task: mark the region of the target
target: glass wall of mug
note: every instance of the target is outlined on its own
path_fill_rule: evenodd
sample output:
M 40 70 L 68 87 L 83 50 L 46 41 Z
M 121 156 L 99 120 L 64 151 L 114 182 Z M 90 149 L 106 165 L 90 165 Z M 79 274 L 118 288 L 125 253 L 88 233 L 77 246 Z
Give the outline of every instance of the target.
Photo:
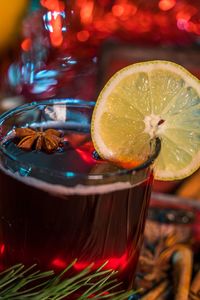
M 106 262 L 105 268 L 118 270 L 119 279 L 123 281 L 125 288 L 131 287 L 142 241 L 145 222 L 153 179 L 152 163 L 159 153 L 159 141 L 153 141 L 149 148 L 149 153 L 143 163 L 132 169 L 124 169 L 112 163 L 102 160 L 95 151 L 90 137 L 90 124 L 94 103 L 70 99 L 52 100 L 29 104 L 17 108 L 2 115 L 0 119 L 1 132 L 0 151 L 0 189 L 1 193 L 0 202 L 0 259 L 1 269 L 17 263 L 23 263 L 27 265 L 38 264 L 41 269 L 51 269 L 58 270 L 63 269 L 73 261 L 77 259 L 73 267 L 73 272 L 78 272 L 92 263 L 94 269 L 98 268 Z M 45 144 L 45 131 L 50 128 L 59 131 L 61 142 L 52 154 L 36 150 L 37 132 L 42 132 L 43 138 Z M 16 134 L 16 128 L 32 129 L 31 134 L 26 134 L 26 139 L 35 139 L 28 150 L 24 150 L 18 147 L 20 139 Z

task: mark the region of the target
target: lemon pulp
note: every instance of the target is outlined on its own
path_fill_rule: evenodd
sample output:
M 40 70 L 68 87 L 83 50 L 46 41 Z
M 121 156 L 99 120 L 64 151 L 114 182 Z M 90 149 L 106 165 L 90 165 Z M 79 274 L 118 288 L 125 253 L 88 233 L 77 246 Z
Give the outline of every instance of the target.
M 97 151 L 103 158 L 122 164 L 131 164 L 131 162 L 145 160 L 149 153 L 150 140 L 155 137 L 160 137 L 162 145 L 160 154 L 155 163 L 154 168 L 155 178 L 161 180 L 173 180 L 183 178 L 189 175 L 199 168 L 200 164 L 200 81 L 182 67 L 174 63 L 165 61 L 151 61 L 135 64 L 127 67 L 119 71 L 111 78 L 103 89 L 99 96 L 93 113 L 92 122 L 92 140 Z

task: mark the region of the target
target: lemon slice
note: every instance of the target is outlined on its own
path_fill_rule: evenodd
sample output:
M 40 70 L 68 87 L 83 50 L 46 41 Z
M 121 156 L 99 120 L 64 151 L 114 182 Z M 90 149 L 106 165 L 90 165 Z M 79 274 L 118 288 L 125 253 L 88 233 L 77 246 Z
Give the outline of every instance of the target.
M 103 89 L 99 96 L 93 112 L 91 128 L 92 140 L 97 151 L 102 158 L 127 166 L 146 159 L 149 152 L 149 147 L 151 139 L 155 137 L 159 137 L 161 141 L 161 151 L 154 165 L 155 178 L 161 180 L 172 180 L 185 178 L 199 168 L 200 164 L 200 81 L 182 67 L 174 63 L 166 61 L 150 61 L 131 65 L 119 71 L 111 78 Z

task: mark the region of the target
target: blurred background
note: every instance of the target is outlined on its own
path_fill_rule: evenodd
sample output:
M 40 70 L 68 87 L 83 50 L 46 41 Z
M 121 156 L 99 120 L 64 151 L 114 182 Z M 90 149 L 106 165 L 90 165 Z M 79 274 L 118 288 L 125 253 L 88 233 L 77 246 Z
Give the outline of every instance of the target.
M 111 75 L 119 69 L 131 63 L 136 62 L 155 59 L 162 59 L 174 61 L 184 66 L 200 79 L 200 0 L 153 0 L 149 1 L 143 0 L 79 0 L 75 1 L 59 0 L 8 0 L 0 2 L 0 113 L 18 105 L 35 100 L 39 101 L 43 99 L 71 97 L 89 100 L 95 100 L 100 90 Z M 183 197 L 200 200 L 199 170 L 187 180 L 176 182 L 155 182 L 154 191 L 175 194 Z

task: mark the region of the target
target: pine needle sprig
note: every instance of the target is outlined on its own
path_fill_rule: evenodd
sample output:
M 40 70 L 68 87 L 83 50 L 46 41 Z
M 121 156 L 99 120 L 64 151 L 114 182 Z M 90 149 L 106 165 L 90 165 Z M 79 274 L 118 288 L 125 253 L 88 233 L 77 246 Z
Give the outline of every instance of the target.
M 108 270 L 104 270 L 105 264 L 97 270 L 92 270 L 92 265 L 87 267 L 76 275 L 66 276 L 66 274 L 73 266 L 76 261 L 74 261 L 62 272 L 58 275 L 51 271 L 42 272 L 38 270 L 36 265 L 27 268 L 22 264 L 18 264 L 0 273 L 0 300 L 52 300 L 73 299 L 80 300 L 97 299 L 127 300 L 130 296 L 134 294 L 133 291 L 124 291 L 116 292 L 116 287 L 119 291 L 121 283 L 118 282 L 115 276 L 118 271 Z

